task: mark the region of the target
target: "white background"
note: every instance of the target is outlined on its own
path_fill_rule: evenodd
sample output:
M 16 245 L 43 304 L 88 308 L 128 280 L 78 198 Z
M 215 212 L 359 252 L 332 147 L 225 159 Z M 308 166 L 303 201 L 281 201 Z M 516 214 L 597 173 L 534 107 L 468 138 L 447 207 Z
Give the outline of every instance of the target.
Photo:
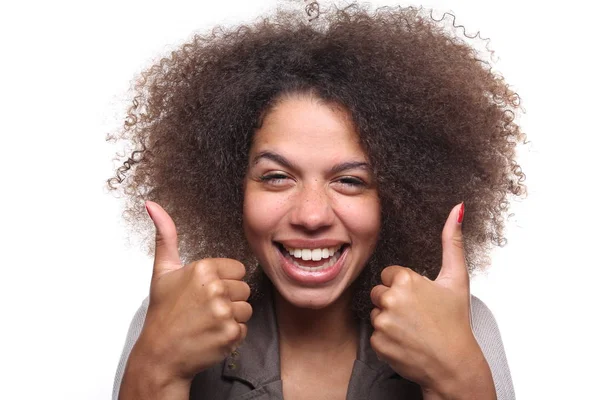
M 248 21 L 271 7 L 276 1 L 122 1 L 106 0 L 101 2 L 29 1 L 2 5 L 0 15 L 0 167 L 2 182 L 0 200 L 0 399 L 106 399 L 110 396 L 113 377 L 130 319 L 147 292 L 152 261 L 135 245 L 127 246 L 127 233 L 120 221 L 120 202 L 103 190 L 104 181 L 113 173 L 112 157 L 117 149 L 104 142 L 105 134 L 120 126 L 131 79 L 145 67 L 191 36 L 216 24 Z M 499 59 L 496 66 L 521 96 L 527 113 L 520 122 L 532 143 L 520 155 L 530 193 L 529 198 L 514 205 L 507 246 L 495 252 L 489 275 L 475 278 L 472 291 L 488 304 L 500 325 L 518 399 L 598 398 L 597 384 L 600 331 L 598 327 L 598 255 L 600 219 L 597 212 L 599 109 L 597 2 L 575 2 L 463 1 L 429 1 L 423 5 L 442 11 L 454 10 L 458 22 L 488 38 Z M 389 0 L 371 4 L 395 4 Z

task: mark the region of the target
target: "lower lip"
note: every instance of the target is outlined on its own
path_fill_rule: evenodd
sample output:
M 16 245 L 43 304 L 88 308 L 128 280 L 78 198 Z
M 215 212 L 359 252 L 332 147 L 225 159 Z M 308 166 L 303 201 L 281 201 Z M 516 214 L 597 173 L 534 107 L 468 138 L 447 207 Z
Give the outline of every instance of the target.
M 317 271 L 309 271 L 298 268 L 295 264 L 286 258 L 279 249 L 278 249 L 282 266 L 284 271 L 288 277 L 297 282 L 303 284 L 324 284 L 336 278 L 339 274 L 341 272 L 343 263 L 346 257 L 348 247 L 346 247 L 341 255 L 339 256 L 337 261 L 330 267 Z

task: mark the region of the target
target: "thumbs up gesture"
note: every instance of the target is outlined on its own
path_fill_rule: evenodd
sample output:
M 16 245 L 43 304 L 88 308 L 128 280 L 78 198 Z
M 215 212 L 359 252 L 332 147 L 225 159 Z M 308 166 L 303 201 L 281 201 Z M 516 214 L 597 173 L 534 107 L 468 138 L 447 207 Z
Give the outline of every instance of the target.
M 471 326 L 469 277 L 464 254 L 461 225 L 465 206 L 461 203 L 453 208 L 445 224 L 442 234 L 443 257 L 441 270 L 436 280 L 432 281 L 408 268 L 400 266 L 390 266 L 381 271 L 382 284 L 372 288 L 371 298 L 375 307 L 370 314 L 374 331 L 371 338 L 372 347 L 380 359 L 386 362 L 400 375 L 420 385 L 425 399 L 495 399 L 495 391 L 489 367 L 475 338 Z
M 238 261 L 231 259 L 204 259 L 182 266 L 179 255 L 175 223 L 164 209 L 155 203 L 148 201 L 145 206 L 156 227 L 156 243 L 153 273 L 151 281 L 149 305 L 143 329 L 131 353 L 121 388 L 121 398 L 135 398 L 142 394 L 138 389 L 142 386 L 152 393 L 144 393 L 144 398 L 154 398 L 158 393 L 148 388 L 178 387 L 180 389 L 163 392 L 169 398 L 180 397 L 175 392 L 189 396 L 189 385 L 197 373 L 221 361 L 245 338 L 247 330 L 246 323 L 252 315 L 252 308 L 246 301 L 250 294 L 250 288 L 242 279 L 245 274 L 245 267 Z M 134 382 L 137 378 L 145 380 L 143 385 Z

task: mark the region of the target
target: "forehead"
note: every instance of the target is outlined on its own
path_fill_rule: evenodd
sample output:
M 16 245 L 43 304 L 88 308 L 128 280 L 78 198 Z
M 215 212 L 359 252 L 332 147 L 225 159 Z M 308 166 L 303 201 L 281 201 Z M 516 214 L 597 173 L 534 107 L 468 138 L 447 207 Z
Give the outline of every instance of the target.
M 251 153 L 267 150 L 272 150 L 315 157 L 332 156 L 340 156 L 367 159 L 360 144 L 359 137 L 352 123 L 349 113 L 340 106 L 326 103 L 313 97 L 301 97 L 288 97 L 281 100 L 264 117 L 262 125 L 255 133 Z

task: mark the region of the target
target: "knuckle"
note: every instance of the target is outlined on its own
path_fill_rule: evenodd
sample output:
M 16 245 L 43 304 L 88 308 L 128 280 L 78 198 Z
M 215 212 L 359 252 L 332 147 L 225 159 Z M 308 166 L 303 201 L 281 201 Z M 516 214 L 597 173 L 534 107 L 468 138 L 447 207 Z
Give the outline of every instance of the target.
M 221 280 L 216 280 L 209 282 L 206 286 L 206 288 L 208 295 L 212 298 L 225 296 L 227 293 L 227 289 L 225 283 Z
M 206 278 L 214 268 L 211 264 L 209 260 L 205 259 L 195 261 L 191 264 L 193 271 L 194 277 L 200 281 L 206 280 Z
M 393 309 L 397 307 L 399 301 L 398 300 L 394 293 L 390 290 L 387 291 L 387 292 L 382 295 L 381 296 L 381 304 L 384 308 L 389 309 Z
M 387 313 L 383 312 L 382 312 L 373 318 L 372 323 L 373 327 L 376 331 L 383 332 L 388 330 L 391 324 L 391 321 Z
M 239 340 L 241 332 L 241 327 L 237 322 L 231 321 L 223 325 L 222 332 L 222 336 L 224 343 L 228 344 Z
M 231 320 L 233 316 L 233 311 L 230 303 L 220 300 L 211 302 L 211 311 L 214 318 L 222 321 L 227 320 Z
M 412 283 L 414 278 L 412 270 L 408 269 L 409 268 L 401 267 L 396 273 L 393 279 L 393 284 L 401 286 L 408 285 Z

